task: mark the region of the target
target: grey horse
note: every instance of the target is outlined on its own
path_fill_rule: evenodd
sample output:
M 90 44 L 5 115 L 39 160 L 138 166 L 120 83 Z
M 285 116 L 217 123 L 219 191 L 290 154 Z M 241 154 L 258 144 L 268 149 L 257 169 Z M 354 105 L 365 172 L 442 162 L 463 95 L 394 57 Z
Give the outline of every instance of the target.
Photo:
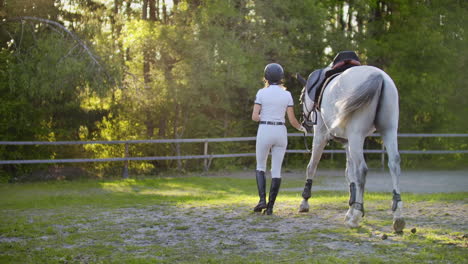
M 377 130 L 381 134 L 388 156 L 388 165 L 392 179 L 393 187 L 393 227 L 396 233 L 402 232 L 405 224 L 402 212 L 402 204 L 399 185 L 400 171 L 400 156 L 398 150 L 397 134 L 399 115 L 399 99 L 397 89 L 392 79 L 383 71 L 373 66 L 359 66 L 348 69 L 328 83 L 324 89 L 316 117 L 311 158 L 307 167 L 305 188 L 302 194 L 303 198 L 299 211 L 304 212 L 309 211 L 308 200 L 311 196 L 311 188 L 323 150 L 329 140 L 334 140 L 344 143 L 347 160 L 345 174 L 350 190 L 349 208 L 345 217 L 345 224 L 349 227 L 358 227 L 361 220 L 364 215 L 364 192 L 366 180 L 366 176 L 368 169 L 364 158 L 363 147 L 365 138 Z M 310 118 L 314 103 L 305 90 L 302 96 L 304 116 Z

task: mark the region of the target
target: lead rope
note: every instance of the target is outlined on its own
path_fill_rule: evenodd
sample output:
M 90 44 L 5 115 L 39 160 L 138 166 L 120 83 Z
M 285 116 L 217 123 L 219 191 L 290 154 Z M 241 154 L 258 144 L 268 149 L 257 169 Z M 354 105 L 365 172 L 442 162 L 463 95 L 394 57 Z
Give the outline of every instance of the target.
M 306 139 L 306 134 L 307 133 L 303 132 L 303 138 L 305 147 L 308 153 L 311 153 L 311 151 L 308 147 L 307 138 Z M 301 119 L 301 125 L 306 125 L 306 120 L 309 119 L 310 115 L 310 114 L 309 112 L 309 116 L 304 115 L 304 114 L 303 112 Z
M 308 147 L 307 138 L 306 137 L 306 133 L 303 133 L 304 144 L 306 149 L 308 153 L 311 153 L 311 151 Z

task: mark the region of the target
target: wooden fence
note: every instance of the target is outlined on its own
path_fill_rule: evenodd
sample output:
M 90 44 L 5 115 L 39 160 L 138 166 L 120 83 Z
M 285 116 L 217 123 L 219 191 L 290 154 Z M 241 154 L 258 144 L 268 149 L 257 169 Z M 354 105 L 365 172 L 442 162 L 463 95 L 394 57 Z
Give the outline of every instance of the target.
M 233 138 L 217 138 L 195 139 L 171 139 L 149 140 L 122 140 L 100 141 L 58 141 L 54 142 L 42 141 L 0 141 L 0 145 L 31 145 L 35 146 L 46 145 L 75 145 L 98 144 L 125 144 L 123 157 L 97 158 L 56 159 L 26 160 L 0 160 L 0 165 L 5 164 L 32 164 L 55 163 L 69 163 L 92 162 L 112 162 L 119 161 L 124 163 L 123 177 L 128 178 L 128 161 L 135 161 L 171 160 L 204 159 L 205 170 L 208 170 L 212 159 L 219 158 L 246 157 L 254 157 L 255 153 L 212 154 L 208 153 L 209 147 L 209 143 L 222 142 L 234 142 L 255 141 L 256 137 L 237 137 Z M 129 144 L 140 144 L 142 143 L 158 144 L 167 143 L 204 143 L 204 153 L 200 155 L 168 156 L 144 157 L 131 157 L 129 153 Z M 400 154 L 467 154 L 468 150 L 399 150 Z M 398 135 L 399 138 L 418 138 L 439 137 L 443 138 L 458 137 L 468 137 L 468 134 L 415 134 L 403 133 Z M 380 149 L 365 149 L 363 153 L 380 153 L 382 166 L 385 167 L 385 150 L 383 144 Z M 304 149 L 288 149 L 285 153 L 309 153 Z M 323 153 L 345 153 L 344 149 L 326 149 Z M 304 134 L 296 133 L 289 133 L 287 137 L 302 137 Z M 371 135 L 371 137 L 379 137 L 380 135 L 376 133 Z M 307 138 L 313 137 L 313 134 L 309 134 Z M 309 144 L 312 142 L 308 139 Z

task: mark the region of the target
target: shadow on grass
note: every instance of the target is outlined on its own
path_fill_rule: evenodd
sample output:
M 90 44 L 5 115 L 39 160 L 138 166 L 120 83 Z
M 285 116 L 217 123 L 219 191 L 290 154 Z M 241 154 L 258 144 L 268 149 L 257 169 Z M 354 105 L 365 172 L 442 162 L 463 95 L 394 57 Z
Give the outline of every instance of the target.
M 50 182 L 15 184 L 6 184 L 0 185 L 0 207 L 4 209 L 49 208 L 68 206 L 116 207 L 146 205 L 162 203 L 211 202 L 219 200 L 234 199 L 235 202 L 255 194 L 256 188 L 250 179 L 217 178 L 203 177 L 177 177 L 173 178 L 157 178 L 118 180 L 94 180 Z
M 195 203 L 199 205 L 212 204 L 229 204 L 252 203 L 258 200 L 255 179 L 247 179 L 193 176 L 194 177 L 166 177 L 119 180 L 89 180 L 49 182 L 14 184 L 0 184 L 0 207 L 4 209 L 51 208 L 69 206 L 112 207 L 144 206 L 153 204 L 170 203 L 176 204 L 183 203 Z M 408 201 L 453 200 L 462 200 L 466 197 L 466 193 L 454 193 L 452 194 L 431 194 L 427 195 L 413 194 L 403 194 L 403 198 Z M 324 203 L 347 199 L 347 192 L 338 191 L 312 191 L 314 202 Z M 365 201 L 387 201 L 391 199 L 388 193 L 366 193 Z M 300 192 L 291 192 L 285 191 L 280 193 L 281 199 L 285 201 L 301 201 Z M 299 187 L 303 184 L 301 180 L 286 180 L 282 187 Z

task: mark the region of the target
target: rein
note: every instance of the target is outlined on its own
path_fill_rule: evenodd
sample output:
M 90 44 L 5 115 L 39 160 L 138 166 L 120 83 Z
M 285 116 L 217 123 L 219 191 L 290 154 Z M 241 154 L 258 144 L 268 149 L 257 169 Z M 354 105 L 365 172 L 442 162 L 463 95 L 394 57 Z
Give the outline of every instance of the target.
M 307 96 L 305 87 L 301 96 L 300 101 L 303 106 L 303 109 L 305 108 L 308 113 L 307 115 L 303 110 L 302 113 L 301 120 L 301 125 L 307 129 L 305 130 L 312 132 L 313 125 L 317 124 L 317 114 L 313 106 L 310 112 L 305 103 L 305 96 Z M 311 151 L 308 147 L 307 139 L 306 137 L 306 133 L 303 133 L 304 144 L 307 151 L 307 152 L 311 153 Z M 313 112 L 314 114 L 314 118 L 315 119 L 311 120 L 311 116 Z
M 305 88 L 304 88 L 301 95 L 300 100 L 300 104 L 304 107 L 301 109 L 304 109 L 305 108 L 308 113 L 307 115 L 302 111 L 301 121 L 301 125 L 303 125 L 308 131 L 312 131 L 313 125 L 317 124 L 317 116 L 316 111 L 313 105 L 312 108 L 310 111 L 305 103 L 305 96 L 309 96 L 305 93 L 307 92 Z M 311 116 L 313 112 L 314 114 L 314 118 L 315 119 L 311 120 Z

